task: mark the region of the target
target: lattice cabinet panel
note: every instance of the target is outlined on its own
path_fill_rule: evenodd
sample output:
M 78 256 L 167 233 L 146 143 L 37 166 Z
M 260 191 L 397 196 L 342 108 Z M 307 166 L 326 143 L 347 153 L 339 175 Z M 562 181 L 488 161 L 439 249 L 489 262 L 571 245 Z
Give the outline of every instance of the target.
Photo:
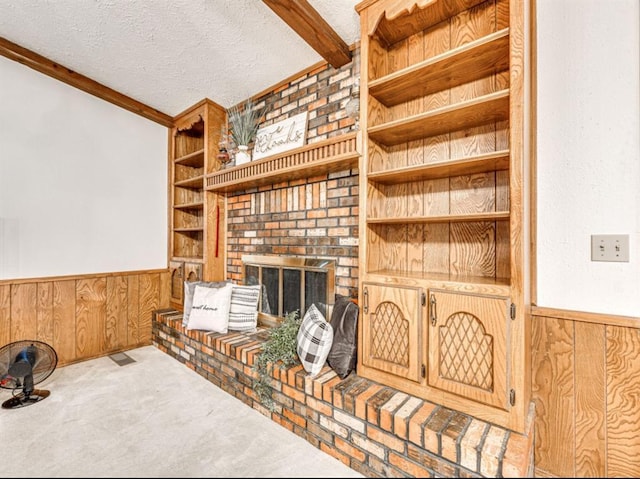
M 364 299 L 363 310 L 366 326 L 363 332 L 363 364 L 381 371 L 387 372 L 417 382 L 421 381 L 422 327 L 421 304 L 423 300 L 423 290 L 419 288 L 405 287 L 391 287 L 374 284 L 365 284 L 363 288 Z
M 493 390 L 493 337 L 487 333 L 479 318 L 470 313 L 464 312 L 456 312 L 447 319 L 446 323 L 438 328 L 438 339 L 440 355 L 438 364 L 440 377 L 461 383 L 481 388 L 488 391 Z
M 429 293 L 429 365 L 428 382 L 431 386 L 470 398 L 480 402 L 505 409 L 509 408 L 509 396 L 507 372 L 509 365 L 509 358 L 507 346 L 510 332 L 510 322 L 507 298 L 453 293 L 431 289 Z
M 386 301 L 377 305 L 375 312 L 371 312 L 371 334 L 372 338 L 371 345 L 371 357 L 406 367 L 409 367 L 409 354 L 410 350 L 409 331 L 409 320 L 402 313 L 401 309 L 396 304 Z

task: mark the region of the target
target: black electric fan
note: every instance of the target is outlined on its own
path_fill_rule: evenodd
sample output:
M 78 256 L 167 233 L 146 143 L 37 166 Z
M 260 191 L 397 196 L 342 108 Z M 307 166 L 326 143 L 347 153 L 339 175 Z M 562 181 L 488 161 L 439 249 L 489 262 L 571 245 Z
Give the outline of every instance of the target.
M 11 398 L 2 403 L 2 409 L 15 409 L 33 404 L 49 396 L 50 391 L 35 389 L 35 385 L 45 380 L 55 370 L 58 360 L 56 351 L 49 345 L 43 342 L 35 340 L 22 340 L 7 344 L 0 349 L 0 387 L 17 391 Z

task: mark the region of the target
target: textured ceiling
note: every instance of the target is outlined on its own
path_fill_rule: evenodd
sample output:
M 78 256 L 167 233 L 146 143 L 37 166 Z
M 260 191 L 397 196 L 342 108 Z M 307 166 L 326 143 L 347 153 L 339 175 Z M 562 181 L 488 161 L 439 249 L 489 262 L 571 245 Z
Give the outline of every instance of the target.
M 0 36 L 167 114 L 173 116 L 206 97 L 225 107 L 231 106 L 322 60 L 321 56 L 260 0 L 0 0 Z M 359 18 L 354 7 L 361 0 L 309 0 L 310 4 L 318 11 L 349 46 L 359 39 Z

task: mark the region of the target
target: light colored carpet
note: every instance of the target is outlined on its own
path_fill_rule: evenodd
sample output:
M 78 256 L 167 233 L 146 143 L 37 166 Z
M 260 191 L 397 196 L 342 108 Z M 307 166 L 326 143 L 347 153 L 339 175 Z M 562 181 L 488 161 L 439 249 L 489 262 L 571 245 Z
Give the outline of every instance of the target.
M 153 346 L 148 346 L 125 352 L 136 361 L 121 367 L 108 356 L 60 368 L 35 388 L 49 390 L 51 396 L 35 404 L 17 409 L 0 409 L 0 450 L 2 454 L 0 477 L 359 477 L 363 476 L 241 402 Z M 0 389 L 0 402 L 11 397 L 11 390 Z

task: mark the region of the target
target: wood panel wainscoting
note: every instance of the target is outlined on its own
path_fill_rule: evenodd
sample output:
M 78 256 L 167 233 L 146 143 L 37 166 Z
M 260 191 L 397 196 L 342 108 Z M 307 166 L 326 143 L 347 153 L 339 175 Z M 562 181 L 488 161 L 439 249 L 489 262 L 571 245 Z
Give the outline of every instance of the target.
M 58 353 L 58 366 L 64 365 L 151 344 L 151 323 L 153 310 L 169 306 L 169 270 L 146 270 L 142 271 L 0 281 L 0 346 L 18 340 L 33 339 L 49 343 Z
M 532 399 L 536 406 L 535 433 L 535 468 L 537 477 L 640 477 L 640 472 L 640 376 L 640 318 L 613 317 L 597 314 L 575 312 L 534 307 L 532 319 Z

